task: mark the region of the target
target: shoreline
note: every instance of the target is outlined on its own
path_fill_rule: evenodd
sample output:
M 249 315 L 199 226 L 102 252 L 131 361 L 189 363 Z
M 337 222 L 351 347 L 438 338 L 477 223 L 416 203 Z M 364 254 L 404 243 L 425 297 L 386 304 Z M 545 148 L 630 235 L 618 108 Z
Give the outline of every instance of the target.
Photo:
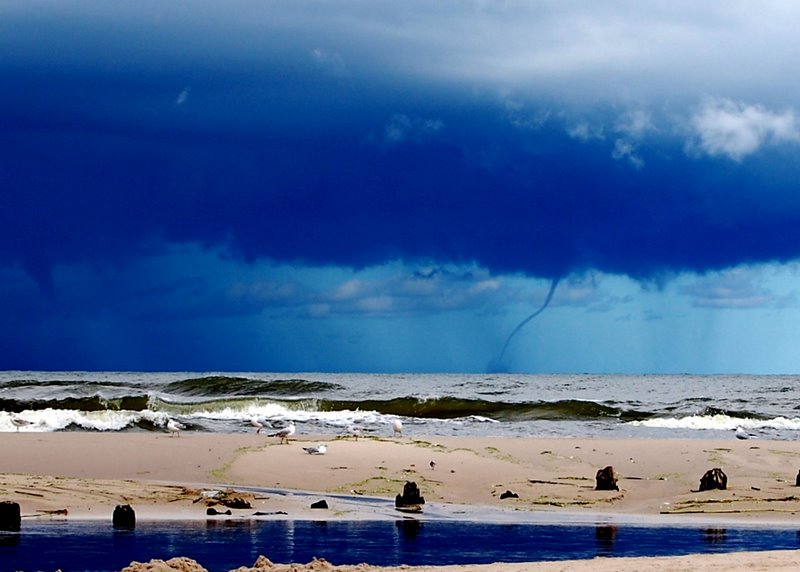
M 0 438 L 0 499 L 20 503 L 23 528 L 31 520 L 108 520 L 117 504 L 131 504 L 139 521 L 190 520 L 400 520 L 408 516 L 395 510 L 393 501 L 407 480 L 416 482 L 426 500 L 420 520 L 581 525 L 758 528 L 795 528 L 800 510 L 800 490 L 793 481 L 800 466 L 800 442 L 757 440 L 457 437 L 371 437 L 358 439 L 304 434 L 284 446 L 277 439 L 254 434 L 182 434 L 180 438 L 158 433 L 14 433 Z M 208 507 L 226 508 L 210 498 L 213 491 L 227 489 L 251 506 L 247 509 L 231 508 L 232 515 L 207 516 Z M 721 466 L 728 477 L 728 490 L 696 491 L 704 471 Z M 619 491 L 594 491 L 596 471 L 612 465 L 618 476 Z M 558 569 L 555 563 L 502 566 L 496 570 L 565 570 L 562 560 Z M 614 557 L 611 564 L 594 562 L 592 570 L 616 570 L 626 558 Z M 308 455 L 302 448 L 322 442 L 329 446 L 326 455 Z M 424 567 L 413 570 L 493 570 L 484 565 L 446 568 Z M 728 554 L 725 569 L 734 569 L 745 553 Z M 797 551 L 787 551 L 778 560 L 800 564 Z M 326 499 L 328 510 L 311 509 L 311 502 Z M 517 494 L 519 498 L 500 498 L 506 490 Z
M 791 522 L 800 512 L 800 488 L 794 484 L 800 463 L 800 442 L 756 440 L 632 439 L 465 437 L 373 437 L 357 439 L 322 435 L 302 436 L 282 446 L 277 439 L 254 434 L 183 434 L 180 438 L 158 433 L 18 433 L 7 434 L 0 441 L 0 500 L 15 500 L 36 510 L 69 509 L 70 517 L 93 516 L 98 508 L 119 499 L 143 503 L 144 514 L 185 513 L 201 490 L 215 487 L 250 488 L 271 497 L 265 505 L 299 504 L 306 497 L 331 495 L 359 505 L 358 498 L 393 499 L 407 481 L 416 481 L 429 506 L 460 506 L 474 510 L 509 509 L 522 516 L 551 513 L 652 521 L 670 517 L 709 518 L 729 522 Z M 728 478 L 728 489 L 698 492 L 700 479 L 707 470 L 721 466 Z M 595 491 L 596 471 L 612 465 L 618 478 L 619 491 Z M 307 455 L 302 448 L 322 441 L 329 446 L 326 455 Z M 295 508 L 295 518 L 302 518 L 313 513 Z M 337 518 L 359 512 L 355 510 L 324 518 Z M 519 498 L 500 498 L 507 490 Z M 104 491 L 93 497 L 90 489 Z M 150 491 L 145 483 L 157 485 Z

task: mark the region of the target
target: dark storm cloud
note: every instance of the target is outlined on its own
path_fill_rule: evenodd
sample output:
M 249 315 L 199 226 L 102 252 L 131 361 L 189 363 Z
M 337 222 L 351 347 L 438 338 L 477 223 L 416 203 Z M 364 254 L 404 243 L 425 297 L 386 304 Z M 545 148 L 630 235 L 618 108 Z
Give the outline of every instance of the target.
M 147 3 L 140 12 L 83 4 L 53 5 L 39 14 L 13 2 L 5 20 L 6 47 L 0 60 L 0 133 L 0 261 L 21 265 L 47 289 L 55 264 L 101 260 L 119 262 L 181 242 L 226 248 L 234 257 L 360 268 L 389 261 L 477 263 L 496 273 L 517 272 L 553 279 L 592 268 L 646 279 L 686 270 L 701 272 L 749 262 L 790 260 L 800 255 L 800 196 L 796 192 L 798 131 L 791 101 L 778 103 L 770 93 L 758 101 L 744 100 L 748 90 L 701 95 L 709 85 L 691 74 L 694 84 L 673 103 L 635 98 L 635 105 L 609 98 L 620 79 L 649 96 L 654 72 L 669 72 L 678 65 L 673 54 L 652 54 L 654 67 L 637 58 L 635 37 L 609 38 L 610 27 L 583 20 L 581 41 L 546 31 L 550 46 L 538 38 L 528 47 L 510 12 L 477 4 L 443 4 L 426 19 L 397 19 L 399 8 L 387 3 L 364 11 L 360 3 L 323 4 L 328 23 L 295 4 L 242 2 L 252 17 L 233 16 L 202 2 L 198 13 Z M 488 34 L 508 25 L 511 32 L 491 48 L 431 25 L 450 16 L 456 29 Z M 594 77 L 603 105 L 581 95 L 581 83 Z M 698 45 L 689 19 L 673 24 Z M 536 11 L 519 6 L 526 22 L 538 22 Z M 733 75 L 720 72 L 720 89 L 731 88 Z M 729 19 L 739 26 L 747 16 L 733 11 Z M 570 94 L 570 103 L 556 104 L 561 89 Z M 553 13 L 553 21 L 569 21 L 568 14 Z M 38 41 L 26 34 L 39 25 Z M 652 28 L 663 31 L 663 21 L 655 19 Z

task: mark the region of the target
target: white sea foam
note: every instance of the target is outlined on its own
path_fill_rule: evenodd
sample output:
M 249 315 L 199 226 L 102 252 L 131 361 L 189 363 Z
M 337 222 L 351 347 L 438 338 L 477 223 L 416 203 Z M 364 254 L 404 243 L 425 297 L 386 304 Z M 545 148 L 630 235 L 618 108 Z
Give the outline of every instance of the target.
M 221 421 L 248 421 L 253 417 L 270 420 L 289 419 L 301 422 L 318 421 L 334 426 L 346 427 L 354 423 L 377 423 L 386 417 L 377 412 L 357 410 L 324 411 L 291 408 L 275 403 L 264 403 L 262 404 L 250 404 L 242 408 L 230 407 L 215 410 L 201 409 L 185 413 L 185 417 Z
M 800 430 L 800 418 L 794 418 L 778 417 L 764 420 L 758 419 L 733 417 L 722 414 L 709 416 L 695 415 L 681 417 L 655 418 L 629 422 L 628 425 L 656 428 L 675 429 L 720 430 L 734 430 L 738 427 L 754 430 L 763 429 L 790 430 Z
M 477 415 L 472 415 L 467 418 L 470 422 L 471 421 L 483 423 L 500 423 L 500 422 L 494 419 L 488 417 Z
M 118 431 L 135 424 L 142 420 L 146 420 L 156 425 L 164 425 L 168 418 L 167 414 L 153 411 L 142 411 L 138 412 L 105 410 L 88 412 L 68 409 L 49 409 L 22 411 L 18 416 L 32 423 L 19 431 L 32 432 L 49 432 L 62 430 L 71 426 L 75 426 L 85 430 L 106 431 Z M 0 412 L 0 431 L 16 431 L 16 427 L 11 422 L 11 415 L 5 412 Z

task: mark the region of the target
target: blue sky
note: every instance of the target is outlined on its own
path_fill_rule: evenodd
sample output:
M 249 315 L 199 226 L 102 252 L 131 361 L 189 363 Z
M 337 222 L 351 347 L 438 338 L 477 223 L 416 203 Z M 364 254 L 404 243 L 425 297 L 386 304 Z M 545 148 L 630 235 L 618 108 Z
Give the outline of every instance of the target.
M 712 372 L 800 372 L 800 160 L 800 48 L 793 29 L 800 7 L 788 2 L 494 2 L 266 1 L 125 3 L 9 0 L 0 6 L 0 242 L 0 369 L 52 369 L 355 371 Z M 551 303 L 506 343 L 513 329 L 541 307 L 554 283 Z

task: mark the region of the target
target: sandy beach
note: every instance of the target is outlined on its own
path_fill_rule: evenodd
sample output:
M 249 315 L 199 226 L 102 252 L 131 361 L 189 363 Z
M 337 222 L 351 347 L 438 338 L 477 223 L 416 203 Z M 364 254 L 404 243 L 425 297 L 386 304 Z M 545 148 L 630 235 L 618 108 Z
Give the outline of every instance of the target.
M 461 513 L 468 518 L 532 520 L 547 518 L 621 522 L 684 522 L 688 519 L 708 525 L 732 523 L 788 525 L 799 517 L 800 495 L 794 481 L 800 466 L 800 442 L 758 440 L 679 440 L 401 437 L 335 438 L 328 436 L 303 436 L 281 445 L 277 439 L 255 434 L 213 434 L 87 433 L 83 432 L 39 433 L 7 433 L 0 442 L 0 499 L 20 503 L 24 523 L 32 518 L 109 519 L 117 504 L 131 504 L 138 519 L 205 519 L 208 508 L 227 509 L 211 497 L 218 491 L 230 489 L 232 496 L 249 502 L 251 509 L 233 509 L 230 518 L 246 518 L 259 511 L 262 518 L 343 520 L 399 518 L 390 504 L 359 503 L 361 497 L 395 498 L 407 480 L 416 482 L 427 502 L 425 512 Z M 502 570 L 567 570 L 598 569 L 616 570 L 671 569 L 781 570 L 800 565 L 800 556 L 793 552 L 738 554 L 669 558 L 669 568 L 659 559 L 645 559 L 629 569 L 620 558 L 583 562 L 504 565 Z M 728 490 L 698 492 L 700 479 L 707 469 L 721 467 L 728 477 Z M 620 491 L 595 491 L 595 472 L 605 466 L 615 467 Z M 302 448 L 322 442 L 329 446 L 326 455 L 308 455 Z M 438 570 L 490 570 L 486 566 L 445 567 Z M 329 510 L 310 509 L 311 502 L 326 499 Z M 507 490 L 517 497 L 502 498 Z

